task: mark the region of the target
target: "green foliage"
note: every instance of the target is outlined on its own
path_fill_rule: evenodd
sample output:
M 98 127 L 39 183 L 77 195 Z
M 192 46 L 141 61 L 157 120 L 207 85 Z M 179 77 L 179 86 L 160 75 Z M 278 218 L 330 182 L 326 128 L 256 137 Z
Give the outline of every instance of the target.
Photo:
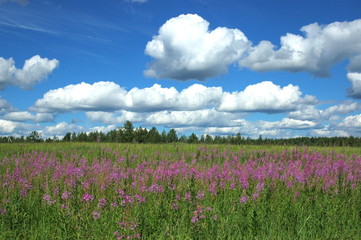
M 339 164 L 343 161 L 354 161 L 358 164 L 361 153 L 360 148 L 311 148 L 307 150 L 285 146 L 196 145 L 192 144 L 127 144 L 62 142 L 62 143 L 24 144 L 0 144 L 0 182 L 2 189 L 0 196 L 0 239 L 114 239 L 122 234 L 133 237 L 139 234 L 144 239 L 361 239 L 359 228 L 361 221 L 361 191 L 359 187 L 351 189 L 346 180 L 348 176 L 339 176 L 338 191 L 324 191 L 322 182 L 314 187 L 300 184 L 290 188 L 277 181 L 266 186 L 258 198 L 244 202 L 240 202 L 240 197 L 246 195 L 251 199 L 256 187 L 256 182 L 250 180 L 249 188 L 232 187 L 226 182 L 223 186 L 221 174 L 227 174 L 232 168 L 226 168 L 227 164 L 244 164 L 248 161 L 254 161 L 254 169 L 272 154 L 279 157 L 273 160 L 277 162 L 292 159 L 302 161 L 315 151 L 325 160 Z M 215 169 L 216 165 L 220 176 L 215 172 L 209 176 L 209 180 L 200 180 L 195 174 L 205 169 Z M 169 180 L 163 177 L 187 170 L 191 174 Z M 218 179 L 216 195 L 208 190 L 210 179 Z M 129 177 L 121 177 L 118 181 L 108 182 L 111 177 L 118 177 L 114 169 L 122 172 Z M 95 198 L 88 202 L 81 200 L 85 193 L 91 194 Z M 145 198 L 145 202 L 139 203 L 133 199 L 136 194 Z M 124 203 L 120 190 L 132 200 Z M 69 172 L 70 178 L 55 177 L 62 173 Z M 151 185 L 162 186 L 162 190 L 149 190 Z M 65 191 L 73 192 L 69 198 L 62 197 Z M 143 183 L 147 186 L 148 190 L 142 190 L 137 184 Z M 34 166 L 41 166 L 38 173 L 31 170 Z M 71 174 L 75 174 L 77 182 L 71 183 Z M 9 182 L 11 178 L 19 179 L 12 186 Z M 99 204 L 103 198 L 107 200 L 103 207 Z M 169 167 L 167 172 L 163 173 L 159 170 Z M 21 191 L 27 188 L 27 195 Z M 180 162 L 184 165 L 173 165 Z M 112 206 L 115 201 L 118 205 Z
M 139 127 L 135 129 L 131 121 L 126 121 L 123 126 L 105 133 L 96 131 L 87 133 L 84 132 L 74 133 L 67 132 L 61 140 L 65 142 L 106 142 L 129 143 L 173 143 L 177 142 L 195 144 L 222 144 L 245 145 L 276 145 L 309 146 L 332 147 L 361 147 L 361 138 L 352 136 L 348 137 L 302 137 L 286 139 L 276 139 L 262 138 L 261 134 L 257 139 L 252 139 L 249 137 L 242 136 L 241 133 L 235 133 L 235 135 L 219 136 L 211 136 L 207 134 L 199 137 L 194 133 L 191 133 L 189 136 L 183 135 L 179 137 L 174 129 L 170 129 L 167 133 L 164 129 L 160 134 L 156 127 L 152 127 L 149 131 L 145 128 Z M 43 142 L 42 136 L 37 131 L 33 131 L 25 138 L 24 136 L 16 137 L 12 136 L 0 137 L 0 143 Z M 55 142 L 59 141 L 56 136 L 44 140 L 47 142 Z

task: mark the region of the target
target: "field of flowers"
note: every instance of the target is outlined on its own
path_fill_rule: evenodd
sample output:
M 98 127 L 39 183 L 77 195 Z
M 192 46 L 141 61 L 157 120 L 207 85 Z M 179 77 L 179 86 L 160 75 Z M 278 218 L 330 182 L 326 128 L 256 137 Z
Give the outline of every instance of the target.
M 361 149 L 301 148 L 262 146 L 228 146 L 179 144 L 147 145 L 88 143 L 1 144 L 0 146 L 0 239 L 361 239 Z

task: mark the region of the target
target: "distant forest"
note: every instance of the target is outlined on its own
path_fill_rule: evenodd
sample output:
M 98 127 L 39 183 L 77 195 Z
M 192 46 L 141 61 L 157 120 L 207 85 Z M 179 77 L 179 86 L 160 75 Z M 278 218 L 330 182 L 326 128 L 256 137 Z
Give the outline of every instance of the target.
M 192 133 L 190 136 L 183 135 L 179 137 L 174 129 L 170 129 L 167 133 L 164 129 L 161 133 L 154 127 L 149 130 L 141 127 L 134 128 L 132 122 L 128 121 L 123 126 L 105 133 L 96 131 L 87 133 L 84 132 L 76 133 L 67 132 L 64 137 L 59 139 L 55 136 L 52 138 L 43 139 L 40 133 L 36 131 L 31 132 L 28 136 L 15 137 L 13 136 L 0 137 L 0 143 L 44 142 L 106 142 L 129 143 L 174 143 L 178 142 L 182 143 L 199 144 L 224 144 L 247 145 L 286 145 L 309 146 L 329 146 L 352 147 L 361 147 L 361 138 L 352 136 L 348 137 L 302 137 L 282 139 L 278 139 L 264 138 L 260 135 L 256 140 L 249 137 L 245 138 L 241 133 L 236 133 L 235 135 L 219 136 L 203 135 L 199 138 L 196 134 Z

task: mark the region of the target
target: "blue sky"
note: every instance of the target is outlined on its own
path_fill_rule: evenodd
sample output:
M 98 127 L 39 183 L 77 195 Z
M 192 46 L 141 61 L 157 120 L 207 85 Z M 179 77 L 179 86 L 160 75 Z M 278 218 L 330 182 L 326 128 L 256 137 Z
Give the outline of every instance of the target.
M 223 135 L 240 133 L 244 136 L 256 138 L 260 135 L 271 138 L 307 136 L 361 136 L 361 2 L 357 0 L 302 1 L 182 0 L 132 0 L 78 1 L 24 0 L 0 0 L 0 135 L 25 135 L 34 130 L 38 131 L 45 137 L 64 136 L 66 132 L 108 131 L 123 125 L 126 120 L 132 121 L 135 125 L 149 128 L 154 126 L 161 130 L 174 128 L 179 135 L 194 132 L 198 134 Z

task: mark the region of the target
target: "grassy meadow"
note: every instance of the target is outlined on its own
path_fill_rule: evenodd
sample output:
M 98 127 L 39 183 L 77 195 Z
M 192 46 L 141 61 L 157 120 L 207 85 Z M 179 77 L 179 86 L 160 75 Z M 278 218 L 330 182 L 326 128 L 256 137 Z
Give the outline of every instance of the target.
M 26 143 L 22 144 L 0 144 L 0 239 L 168 239 L 361 239 L 361 148 L 329 148 L 273 146 L 164 144 L 66 143 L 43 143 L 35 144 Z

